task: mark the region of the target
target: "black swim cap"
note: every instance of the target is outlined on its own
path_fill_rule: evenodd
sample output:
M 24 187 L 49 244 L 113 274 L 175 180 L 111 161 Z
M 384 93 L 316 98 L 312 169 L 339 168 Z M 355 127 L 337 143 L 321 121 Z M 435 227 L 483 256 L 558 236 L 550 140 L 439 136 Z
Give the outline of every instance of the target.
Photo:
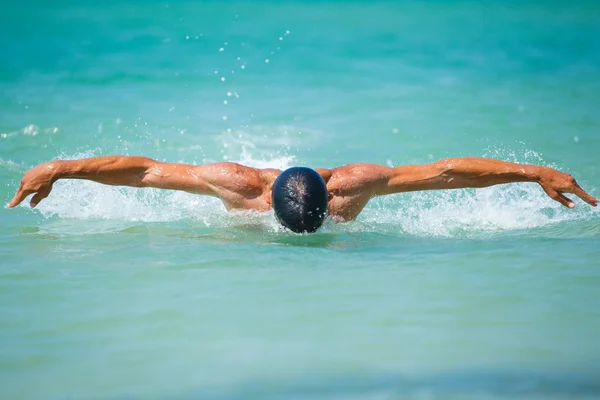
M 328 195 L 325 181 L 315 170 L 304 167 L 292 167 L 282 172 L 275 181 L 272 187 L 272 206 L 279 222 L 286 227 L 297 233 L 308 232 L 315 232 L 322 224 L 327 215 Z

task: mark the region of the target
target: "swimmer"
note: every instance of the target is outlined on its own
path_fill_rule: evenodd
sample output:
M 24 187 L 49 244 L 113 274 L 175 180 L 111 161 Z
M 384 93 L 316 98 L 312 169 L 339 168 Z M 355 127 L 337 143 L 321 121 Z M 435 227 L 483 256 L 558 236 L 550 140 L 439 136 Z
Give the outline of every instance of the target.
M 516 182 L 537 182 L 548 196 L 567 207 L 572 208 L 576 205 L 563 194 L 572 193 L 594 207 L 599 201 L 584 191 L 571 175 L 543 166 L 518 164 L 493 159 L 472 157 L 444 159 L 430 164 L 393 167 L 364 163 L 351 164 L 331 169 L 295 167 L 282 171 L 275 169 L 257 169 L 230 162 L 213 163 L 199 166 L 160 162 L 145 157 L 131 156 L 103 156 L 72 161 L 58 160 L 42 164 L 26 172 L 14 197 L 8 205 L 9 209 L 15 207 L 31 194 L 30 206 L 34 207 L 51 193 L 53 183 L 60 179 L 82 179 L 112 185 L 180 190 L 219 198 L 228 210 L 249 210 L 266 211 L 273 208 L 277 221 L 294 232 L 316 232 L 328 215 L 338 222 L 354 220 L 372 197 L 412 191 L 485 187 Z

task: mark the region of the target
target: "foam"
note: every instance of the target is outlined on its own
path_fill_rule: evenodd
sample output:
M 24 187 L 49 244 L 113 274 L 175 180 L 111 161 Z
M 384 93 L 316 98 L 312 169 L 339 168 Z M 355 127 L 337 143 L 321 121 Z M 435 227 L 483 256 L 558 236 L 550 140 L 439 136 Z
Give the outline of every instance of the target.
M 412 235 L 423 236 L 439 236 L 444 237 L 467 236 L 478 233 L 489 232 L 498 232 L 538 228 L 567 221 L 589 220 L 598 215 L 598 210 L 591 207 L 581 201 L 575 200 L 577 207 L 569 210 L 548 197 L 537 184 L 511 184 L 481 189 L 468 189 L 449 191 L 419 192 L 396 195 L 389 199 L 376 201 L 364 214 L 363 219 L 366 223 L 376 224 L 383 221 L 396 225 L 397 229 Z

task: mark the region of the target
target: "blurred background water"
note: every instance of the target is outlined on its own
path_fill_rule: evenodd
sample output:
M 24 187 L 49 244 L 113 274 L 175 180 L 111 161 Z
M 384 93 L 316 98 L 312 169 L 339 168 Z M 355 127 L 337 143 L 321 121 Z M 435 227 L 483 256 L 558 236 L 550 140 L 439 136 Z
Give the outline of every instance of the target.
M 102 186 L 91 182 L 61 181 L 38 208 L 0 209 L 0 398 L 13 399 L 171 398 L 250 399 L 583 399 L 600 397 L 600 245 L 599 212 L 578 201 L 575 210 L 562 209 L 532 183 L 473 190 L 403 194 L 372 201 L 356 222 L 328 224 L 316 235 L 301 236 L 282 231 L 271 214 L 228 214 L 217 200 L 183 193 Z M 236 1 L 30 2 L 6 4 L 0 18 L 0 198 L 7 204 L 27 168 L 52 159 L 115 154 L 143 155 L 162 160 L 198 164 L 228 159 L 259 167 L 330 167 L 360 161 L 399 165 L 459 156 L 484 156 L 553 166 L 572 173 L 591 194 L 599 195 L 597 156 L 600 149 L 600 7 L 596 1 L 402 1 Z

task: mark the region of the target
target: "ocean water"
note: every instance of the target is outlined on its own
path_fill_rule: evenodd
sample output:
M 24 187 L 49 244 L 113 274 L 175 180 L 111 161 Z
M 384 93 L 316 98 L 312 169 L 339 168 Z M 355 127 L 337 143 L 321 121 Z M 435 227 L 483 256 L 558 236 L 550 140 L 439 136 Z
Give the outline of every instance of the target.
M 315 235 L 294 235 L 279 228 L 272 214 L 228 213 L 217 200 L 184 193 L 104 186 L 84 181 L 58 181 L 52 194 L 34 210 L 25 205 L 0 212 L 0 399 L 596 399 L 600 397 L 600 212 L 577 200 L 575 210 L 563 209 L 534 184 L 514 184 L 483 189 L 400 194 L 372 201 L 355 223 L 327 224 Z M 358 161 L 395 165 L 429 162 L 446 157 L 481 156 L 553 166 L 573 174 L 592 195 L 600 196 L 600 4 L 594 1 L 259 1 L 168 1 L 122 2 L 36 1 L 6 4 L 0 16 L 0 201 L 9 203 L 25 170 L 44 161 L 113 154 L 145 155 L 161 160 L 199 164 L 227 159 L 259 167 L 331 167 Z

